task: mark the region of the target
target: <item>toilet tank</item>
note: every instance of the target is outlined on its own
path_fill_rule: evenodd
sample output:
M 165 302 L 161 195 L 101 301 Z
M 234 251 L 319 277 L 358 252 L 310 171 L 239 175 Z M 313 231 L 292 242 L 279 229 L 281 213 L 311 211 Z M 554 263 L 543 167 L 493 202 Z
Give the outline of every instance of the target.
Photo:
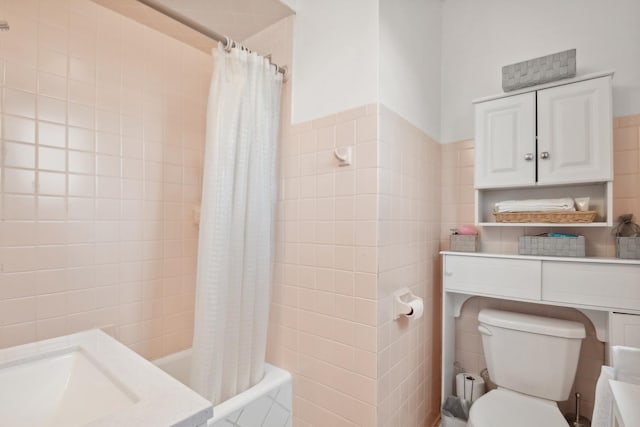
M 584 325 L 578 322 L 490 309 L 482 309 L 478 317 L 485 358 L 490 377 L 498 386 L 529 395 L 549 400 L 558 401 L 566 400 L 569 396 L 576 372 L 582 340 L 585 336 Z

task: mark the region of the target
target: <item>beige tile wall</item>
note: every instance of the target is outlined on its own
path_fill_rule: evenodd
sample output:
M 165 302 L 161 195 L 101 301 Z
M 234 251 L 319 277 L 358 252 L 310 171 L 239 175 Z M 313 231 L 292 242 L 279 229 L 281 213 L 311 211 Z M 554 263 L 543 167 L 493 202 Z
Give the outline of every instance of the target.
M 343 112 L 315 121 L 294 125 L 284 136 L 280 154 L 281 174 L 276 264 L 267 359 L 294 373 L 294 413 L 296 425 L 334 425 L 339 426 L 376 425 L 377 374 L 376 355 L 377 345 L 376 326 L 377 264 L 376 231 L 377 205 L 376 143 L 377 109 L 374 105 Z M 332 152 L 337 147 L 353 147 L 354 161 L 351 166 L 340 167 Z
M 294 372 L 294 425 L 307 426 L 341 425 L 350 426 L 420 426 L 437 418 L 439 378 L 437 371 L 439 348 L 434 336 L 439 315 L 439 298 L 433 285 L 438 279 L 440 146 L 419 130 L 383 106 L 370 105 L 290 127 L 283 137 L 280 157 L 282 174 L 276 272 L 267 359 Z M 422 319 L 409 322 L 392 320 L 392 292 L 406 286 L 425 300 L 425 314 Z M 339 167 L 332 150 L 352 146 L 354 159 L 352 166 Z
M 192 220 L 192 207 L 199 202 L 206 99 L 211 65 L 208 55 L 86 0 L 25 0 L 0 3 L 0 15 L 11 23 L 11 31 L 0 34 L 0 67 L 2 78 L 2 155 L 0 189 L 0 348 L 94 327 L 108 327 L 123 342 L 150 359 L 190 346 L 192 333 L 197 229 Z
M 438 278 L 440 146 L 426 135 L 383 106 L 370 105 L 294 126 L 290 125 L 290 85 L 285 85 L 280 153 L 281 177 L 276 271 L 269 329 L 267 360 L 291 371 L 294 377 L 294 426 L 421 426 L 434 421 L 438 414 L 439 349 L 434 349 L 433 331 L 439 329 L 433 319 L 439 318 L 437 290 L 432 287 Z M 264 55 L 271 52 L 276 63 L 289 65 L 293 17 L 276 24 L 244 42 Z M 391 292 L 405 286 L 425 298 L 426 312 L 421 320 L 409 323 L 405 321 L 396 322 L 391 319 Z M 354 162 L 351 166 L 339 167 L 332 150 L 352 146 Z
M 378 254 L 379 258 L 378 301 L 378 413 L 380 426 L 430 426 L 439 414 L 439 335 L 433 332 L 438 330 L 439 308 L 438 287 L 433 285 L 439 282 L 440 176 L 440 145 L 423 132 L 389 109 L 380 105 L 380 138 L 378 147 L 379 181 L 379 197 Z M 404 318 L 394 321 L 392 314 L 393 292 L 406 286 L 415 294 L 424 299 L 425 310 L 423 319 L 408 321 Z
M 473 298 L 466 303 L 456 324 L 456 358 L 465 370 L 478 372 L 485 367 L 480 337 L 477 331 L 477 314 L 481 308 L 491 307 L 583 321 L 589 333 L 582 348 L 574 389 L 582 393 L 587 417 L 592 413 L 595 385 L 600 367 L 604 360 L 604 346 L 595 337 L 592 324 L 578 311 L 566 308 L 500 301 L 483 298 Z M 450 228 L 463 223 L 473 223 L 473 202 L 473 141 L 442 145 L 442 210 L 441 247 L 446 250 L 449 246 L 448 237 Z M 614 118 L 614 217 L 632 211 L 640 221 L 640 115 Z M 549 230 L 505 227 L 486 227 L 480 231 L 482 251 L 489 252 L 517 254 L 517 237 L 524 234 L 540 233 Z M 569 232 L 579 232 L 587 237 L 587 256 L 615 256 L 615 248 L 610 229 L 573 229 Z M 574 412 L 573 402 L 565 402 L 560 405 L 564 412 Z
M 2 71 L 2 144 L 0 248 L 0 347 L 4 347 L 96 326 L 109 326 L 118 338 L 150 359 L 191 345 L 197 229 L 192 222 L 192 208 L 199 200 L 206 100 L 211 57 L 85 0 L 57 1 L 3 2 L 0 11 L 12 24 L 11 32 L 0 34 L 0 55 Z M 433 284 L 439 281 L 438 239 L 445 249 L 450 226 L 473 222 L 473 141 L 441 146 L 384 106 L 370 105 L 291 127 L 290 83 L 284 90 L 280 160 L 282 178 L 278 214 L 277 258 L 269 335 L 268 360 L 293 372 L 295 426 L 429 425 L 438 412 L 439 374 L 439 295 Z M 639 139 L 640 116 L 615 119 L 615 213 L 640 212 Z M 293 18 L 287 18 L 246 41 L 247 45 L 290 67 Z M 476 370 L 483 366 L 481 347 L 471 325 L 479 309 L 497 302 L 475 298 L 466 305 L 457 327 L 465 340 L 458 345 L 458 360 Z M 420 322 L 396 322 L 391 319 L 391 292 L 406 285 L 425 299 L 425 316 Z M 603 347 L 590 338 L 585 344 L 576 383 L 589 406 L 596 367 Z M 509 253 L 517 251 L 514 241 L 523 229 L 483 230 L 484 250 Z M 587 230 L 590 255 L 610 255 L 614 252 L 607 230 Z M 334 147 L 354 148 L 354 165 L 340 169 L 332 155 Z M 521 305 L 514 308 L 585 320 L 574 311 Z
M 299 426 L 368 426 L 423 425 L 437 418 L 439 377 L 432 369 L 439 364 L 433 348 L 434 314 L 434 281 L 439 276 L 437 259 L 439 224 L 439 145 L 413 126 L 384 107 L 371 105 L 294 126 L 284 122 L 280 156 L 282 177 L 280 198 L 276 272 L 268 348 L 268 360 L 294 373 L 294 425 Z M 426 314 L 419 322 L 394 322 L 391 317 L 391 292 L 404 285 L 425 299 Z M 279 23 L 246 43 L 263 53 L 274 52 L 275 62 L 288 64 L 289 58 L 277 49 L 288 24 Z M 334 148 L 353 147 L 354 164 L 340 168 L 333 154 Z M 289 111 L 289 93 L 286 87 L 284 111 Z
M 343 112 L 318 120 L 292 126 L 290 122 L 291 83 L 284 84 L 279 161 L 281 175 L 278 214 L 275 272 L 269 329 L 267 360 L 292 372 L 294 379 L 294 426 L 376 426 L 377 371 L 376 358 L 376 293 L 377 145 L 377 107 L 369 106 Z M 286 18 L 245 41 L 247 46 L 265 55 L 272 54 L 273 62 L 291 67 L 291 51 L 293 18 Z M 339 167 L 333 153 L 335 147 L 352 147 L 355 161 L 351 166 Z

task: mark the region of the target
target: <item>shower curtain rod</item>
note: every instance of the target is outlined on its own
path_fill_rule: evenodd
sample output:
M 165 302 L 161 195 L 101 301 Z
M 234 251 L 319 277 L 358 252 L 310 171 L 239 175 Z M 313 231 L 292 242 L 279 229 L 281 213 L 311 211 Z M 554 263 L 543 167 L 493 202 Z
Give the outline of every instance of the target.
M 179 22 L 188 27 L 216 41 L 224 44 L 224 47 L 227 51 L 234 47 L 240 47 L 247 50 L 244 46 L 240 44 L 228 37 L 220 34 L 189 18 L 153 0 L 136 0 L 139 2 L 172 19 Z M 274 63 L 271 64 L 276 67 L 276 71 L 283 74 L 283 78 L 287 76 L 287 67 L 283 66 L 281 67 Z M 271 62 L 270 54 L 265 57 Z

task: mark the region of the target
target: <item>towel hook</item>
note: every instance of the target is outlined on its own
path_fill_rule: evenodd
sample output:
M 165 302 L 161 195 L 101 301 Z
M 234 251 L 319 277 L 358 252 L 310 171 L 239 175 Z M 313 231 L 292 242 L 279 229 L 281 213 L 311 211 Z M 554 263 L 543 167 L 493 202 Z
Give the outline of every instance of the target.
M 347 166 L 351 164 L 352 158 L 352 148 L 350 147 L 346 147 L 342 149 L 338 148 L 335 148 L 334 152 L 334 156 L 340 161 L 339 166 Z

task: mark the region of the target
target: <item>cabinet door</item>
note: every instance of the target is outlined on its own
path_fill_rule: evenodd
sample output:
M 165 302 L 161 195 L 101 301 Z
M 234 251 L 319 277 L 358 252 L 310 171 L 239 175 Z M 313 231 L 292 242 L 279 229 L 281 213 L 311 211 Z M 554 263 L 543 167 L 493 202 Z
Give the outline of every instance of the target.
M 610 346 L 618 345 L 636 347 L 640 347 L 640 315 L 636 315 L 617 313 L 610 313 Z
M 538 183 L 542 185 L 587 182 L 607 181 L 612 180 L 612 134 L 611 77 L 607 76 L 538 91 Z
M 475 107 L 475 188 L 515 187 L 516 186 L 531 185 L 535 184 L 535 92 L 522 94 L 479 103 Z

